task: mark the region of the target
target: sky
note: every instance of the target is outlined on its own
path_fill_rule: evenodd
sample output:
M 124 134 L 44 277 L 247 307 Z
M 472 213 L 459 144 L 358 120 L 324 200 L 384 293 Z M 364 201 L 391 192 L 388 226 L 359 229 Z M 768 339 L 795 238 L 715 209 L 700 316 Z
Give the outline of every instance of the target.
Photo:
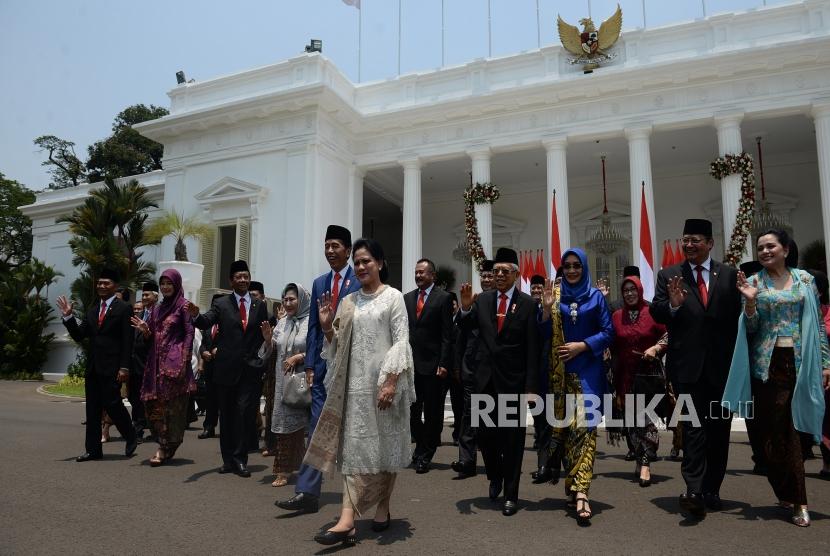
M 140 103 L 169 107 L 167 92 L 176 86 L 175 71 L 184 70 L 187 79 L 204 80 L 282 61 L 302 53 L 311 38 L 323 40 L 323 54 L 354 82 L 358 82 L 358 47 L 360 43 L 360 83 L 383 80 L 398 76 L 400 43 L 400 74 L 423 72 L 491 56 L 502 56 L 557 43 L 556 14 L 573 24 L 590 13 L 597 26 L 615 11 L 617 0 L 361 0 L 359 10 L 341 0 L 140 0 L 0 0 L 0 173 L 38 191 L 49 184 L 45 156 L 32 142 L 39 135 L 53 135 L 75 142 L 77 155 L 85 161 L 87 146 L 109 135 L 115 115 L 128 106 Z M 715 14 L 791 2 L 785 0 L 620 0 L 624 20 L 623 31 L 662 26 Z

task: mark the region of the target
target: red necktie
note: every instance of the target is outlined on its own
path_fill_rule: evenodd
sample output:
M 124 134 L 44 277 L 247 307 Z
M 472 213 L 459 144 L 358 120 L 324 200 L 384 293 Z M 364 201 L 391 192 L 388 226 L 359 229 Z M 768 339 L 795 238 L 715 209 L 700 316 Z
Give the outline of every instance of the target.
M 424 306 L 426 293 L 425 290 L 421 290 L 419 296 L 416 307 L 416 314 L 417 318 L 420 318 Z
M 101 306 L 99 315 L 98 320 L 98 326 L 100 327 L 102 324 L 104 320 L 106 312 L 106 303 L 105 301 L 101 301 Z
M 703 307 L 706 308 L 708 304 L 708 291 L 702 273 L 704 269 L 701 265 L 697 265 L 695 270 L 697 271 L 697 286 L 699 290 L 700 295 Z
M 497 317 L 497 328 L 498 332 L 501 332 L 506 315 L 507 307 L 507 295 L 503 293 L 499 295 L 500 301 L 498 306 Z
M 339 282 L 341 278 L 340 273 L 335 273 L 334 278 L 334 283 L 331 292 L 332 301 L 331 305 L 333 311 L 336 311 L 337 306 L 339 299 Z
M 245 298 L 240 298 L 239 310 L 241 322 L 242 322 L 243 332 L 246 330 L 247 324 L 247 315 L 245 307 Z

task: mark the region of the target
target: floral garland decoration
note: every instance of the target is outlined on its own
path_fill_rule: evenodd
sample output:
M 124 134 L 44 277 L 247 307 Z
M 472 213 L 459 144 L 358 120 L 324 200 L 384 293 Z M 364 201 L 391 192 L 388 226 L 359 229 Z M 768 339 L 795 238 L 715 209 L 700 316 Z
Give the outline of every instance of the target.
M 475 262 L 478 270 L 481 271 L 486 255 L 482 246 L 477 221 L 475 214 L 475 205 L 488 203 L 492 204 L 500 197 L 500 193 L 496 185 L 489 183 L 476 183 L 466 188 L 463 195 L 465 206 L 465 222 L 466 242 L 468 251 Z
M 754 163 L 751 155 L 745 152 L 735 155 L 728 154 L 715 160 L 710 165 L 710 174 L 716 179 L 721 180 L 727 176 L 734 174 L 741 174 L 741 196 L 735 223 L 730 239 L 724 262 L 733 266 L 737 267 L 745 251 L 746 241 L 749 236 L 753 220 L 753 213 L 755 202 L 755 190 Z

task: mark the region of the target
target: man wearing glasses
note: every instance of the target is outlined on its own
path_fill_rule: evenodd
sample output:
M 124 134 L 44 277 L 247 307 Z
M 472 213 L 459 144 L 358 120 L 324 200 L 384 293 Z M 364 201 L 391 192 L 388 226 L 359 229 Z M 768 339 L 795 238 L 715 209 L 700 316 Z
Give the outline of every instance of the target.
M 681 469 L 686 485 L 686 492 L 680 496 L 680 506 L 696 517 L 703 517 L 707 509 L 718 511 L 723 507 L 718 493 L 725 474 L 728 455 L 731 415 L 723 417 L 720 405 L 736 341 L 738 320 L 741 309 L 741 295 L 736 286 L 738 270 L 712 259 L 710 253 L 714 245 L 711 221 L 690 218 L 685 224 L 682 241 L 685 262 L 659 271 L 651 313 L 655 320 L 667 326 L 669 337 L 667 372 L 677 394 L 689 396 L 700 423 L 698 427 L 689 422 L 683 422 L 683 445 L 684 457 Z
M 478 347 L 475 356 L 478 366 L 475 372 L 475 392 L 494 397 L 496 409 L 504 406 L 498 399 L 500 395 L 518 395 L 536 391 L 539 371 L 539 339 L 536 321 L 537 304 L 530 296 L 519 291 L 514 285 L 518 275 L 518 256 L 512 249 L 500 248 L 495 257 L 493 270 L 495 290 L 484 292 L 474 299 L 471 284 L 461 285 L 462 329 L 479 331 Z M 489 493 L 491 500 L 495 501 L 504 489 L 503 515 L 510 516 L 516 514 L 526 426 L 499 426 L 499 419 L 504 417 L 524 422 L 519 412 L 524 411 L 517 400 L 506 402 L 512 413 L 500 416 L 497 411 L 489 414 L 495 426 L 488 426 L 486 419 L 479 427 L 479 444 L 490 484 Z

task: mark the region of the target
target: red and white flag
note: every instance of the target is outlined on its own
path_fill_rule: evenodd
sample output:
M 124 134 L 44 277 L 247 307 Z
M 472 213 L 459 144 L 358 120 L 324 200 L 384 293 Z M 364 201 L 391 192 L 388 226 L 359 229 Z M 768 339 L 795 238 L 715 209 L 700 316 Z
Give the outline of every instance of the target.
M 556 275 L 557 270 L 561 263 L 561 258 L 562 254 L 560 242 L 560 238 L 556 202 L 556 191 L 554 188 L 553 195 L 553 199 L 551 213 L 551 230 L 550 263 L 550 275 L 553 279 Z
M 522 291 L 526 293 L 530 293 L 530 279 L 532 278 L 534 265 L 529 251 L 525 251 L 523 254 L 523 262 L 522 287 Z
M 360 0 L 343 0 L 343 3 L 350 6 L 353 6 L 359 10 L 360 10 L 361 6 L 360 5 Z
M 676 242 L 676 248 L 675 248 L 673 264 L 680 264 L 685 261 L 685 257 L 682 249 L 680 240 L 678 239 Z
M 543 254 L 544 250 L 542 249 L 537 251 L 534 274 L 547 278 L 547 274 L 543 260 L 544 259 Z
M 642 188 L 641 203 L 639 265 L 644 298 L 648 301 L 651 301 L 654 295 L 654 261 L 650 227 L 643 182 Z

